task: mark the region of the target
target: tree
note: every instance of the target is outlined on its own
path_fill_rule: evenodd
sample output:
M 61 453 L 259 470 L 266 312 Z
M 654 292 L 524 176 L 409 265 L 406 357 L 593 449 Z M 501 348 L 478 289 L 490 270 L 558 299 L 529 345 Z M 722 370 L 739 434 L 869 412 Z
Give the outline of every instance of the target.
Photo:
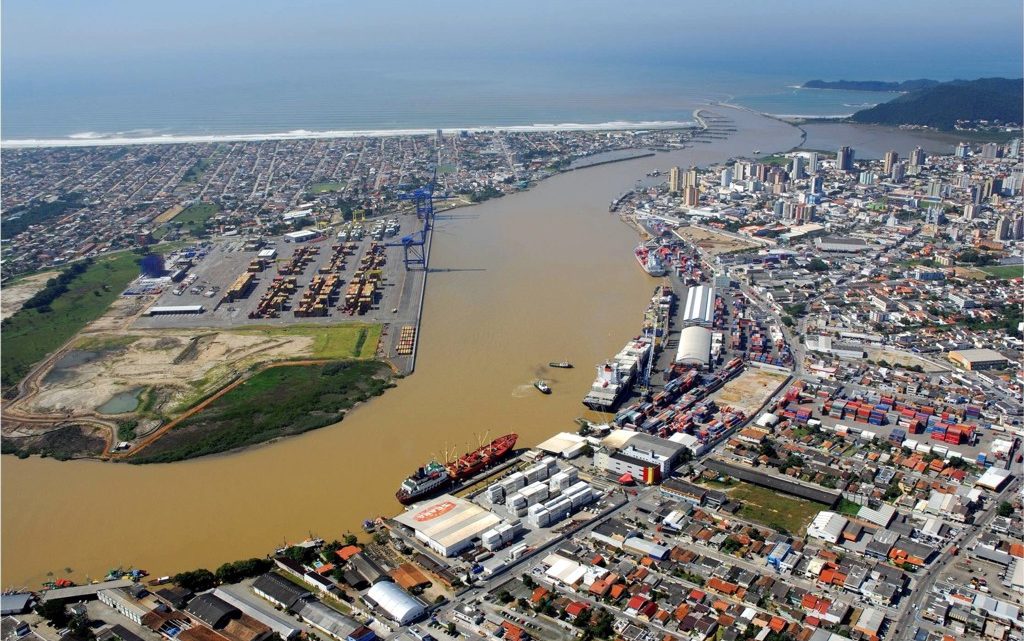
M 827 263 L 819 258 L 814 258 L 809 262 L 808 268 L 810 271 L 821 272 L 828 271 L 829 267 Z
M 1012 504 L 1004 501 L 1000 503 L 997 509 L 997 515 L 1004 517 L 1010 517 L 1014 513 L 1014 509 Z
M 36 604 L 35 612 L 50 623 L 52 627 L 59 630 L 65 628 L 71 620 L 70 616 L 67 612 L 64 604 L 56 601 L 47 601 Z
M 452 636 L 456 636 L 455 635 L 457 631 L 456 626 L 453 622 L 449 622 L 446 627 L 446 631 L 448 635 Z
M 343 541 L 345 546 L 351 546 L 356 544 L 358 540 L 355 535 L 350 533 L 346 533 L 343 537 Z
M 531 576 L 527 574 L 522 574 L 522 582 L 524 586 L 530 589 L 532 589 L 537 586 L 535 582 Z
M 217 569 L 216 574 L 216 579 L 221 583 L 236 583 L 244 579 L 261 575 L 269 571 L 273 564 L 269 559 L 261 558 L 251 558 L 246 560 L 242 560 L 224 564 Z
M 172 577 L 172 581 L 179 586 L 193 592 L 200 592 L 211 589 L 216 586 L 217 580 L 214 573 L 204 568 L 178 573 Z
M 500 603 L 505 604 L 512 602 L 514 598 L 508 590 L 502 590 L 497 594 L 497 598 Z
M 584 608 L 576 615 L 573 621 L 573 625 L 578 628 L 583 628 L 587 626 L 590 621 L 591 617 L 590 613 L 589 608 Z

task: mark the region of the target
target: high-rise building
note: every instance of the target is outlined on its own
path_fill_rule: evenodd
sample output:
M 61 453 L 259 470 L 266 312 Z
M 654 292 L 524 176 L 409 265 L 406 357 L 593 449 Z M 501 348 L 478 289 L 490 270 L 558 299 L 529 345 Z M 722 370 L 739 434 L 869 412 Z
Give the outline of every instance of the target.
M 699 204 L 699 189 L 695 186 L 688 186 L 684 188 L 684 206 L 691 208 L 696 208 Z
M 733 171 L 731 167 L 727 167 L 722 170 L 720 177 L 720 186 L 724 188 L 730 187 L 733 177 Z
M 980 208 L 976 205 L 972 203 L 969 203 L 964 206 L 964 217 L 968 220 L 973 220 L 977 219 Z
M 892 181 L 898 183 L 903 181 L 905 177 L 907 165 L 905 161 L 900 162 L 896 162 L 892 165 L 889 176 Z
M 924 165 L 926 160 L 926 156 L 924 151 L 919 145 L 911 152 L 910 157 L 910 165 L 915 167 L 919 166 Z
M 740 181 L 752 178 L 751 163 L 747 161 L 737 161 L 734 166 L 734 180 Z
M 792 158 L 790 173 L 793 180 L 798 180 L 805 177 L 804 170 L 804 164 L 805 160 L 803 156 L 797 155 Z
M 823 181 L 822 177 L 818 176 L 812 176 L 810 183 L 810 192 L 814 194 L 820 194 L 823 190 Z
M 855 151 L 850 146 L 841 146 L 837 154 L 836 168 L 841 171 L 852 171 Z
M 815 173 L 818 169 L 818 157 L 816 152 L 809 152 L 807 155 L 807 172 L 811 174 Z
M 1011 158 L 1015 159 L 1019 159 L 1021 152 L 1021 138 L 1015 138 L 1008 142 L 1007 149 L 1007 155 Z
M 996 239 L 1001 241 L 1006 240 L 1011 240 L 1013 235 L 1013 225 L 1009 215 L 1003 215 L 998 218 L 996 225 L 995 233 Z
M 756 180 L 763 182 L 767 180 L 768 175 L 770 167 L 769 165 L 761 164 L 757 164 L 754 169 Z
M 989 142 L 981 146 L 981 157 L 984 159 L 995 159 L 999 158 L 1001 150 L 1000 145 L 994 142 Z
M 859 184 L 866 185 L 871 185 L 876 181 L 877 177 L 875 173 L 870 171 L 864 171 L 859 174 Z
M 1014 240 L 1024 240 L 1024 214 L 1019 214 L 1013 219 L 1012 230 L 1012 236 Z
M 687 187 L 698 187 L 698 173 L 696 167 L 691 167 L 685 174 L 683 180 L 683 190 Z
M 927 193 L 928 197 L 937 198 L 941 197 L 942 191 L 942 185 L 941 180 L 937 179 L 933 179 L 929 181 Z
M 955 155 L 960 158 L 968 158 L 970 150 L 970 146 L 965 142 L 961 142 L 957 144 L 955 151 Z
M 884 155 L 884 168 L 883 170 L 886 175 L 891 174 L 893 167 L 898 161 L 898 153 L 894 150 L 889 150 Z
M 976 205 L 981 204 L 982 198 L 982 189 L 977 185 L 971 185 L 969 188 L 970 198 L 971 202 Z
M 991 198 L 995 190 L 995 182 L 993 177 L 986 177 L 981 186 L 981 199 L 984 200 Z
M 680 168 L 677 166 L 672 166 L 669 171 L 669 192 L 675 194 L 680 192 Z

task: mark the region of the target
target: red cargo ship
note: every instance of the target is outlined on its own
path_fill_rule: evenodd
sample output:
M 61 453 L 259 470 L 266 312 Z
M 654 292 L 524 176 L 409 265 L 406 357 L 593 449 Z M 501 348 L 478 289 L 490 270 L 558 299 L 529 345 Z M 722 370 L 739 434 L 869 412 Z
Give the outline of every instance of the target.
M 449 476 L 456 481 L 464 480 L 499 462 L 511 453 L 518 437 L 517 433 L 513 433 L 499 437 L 492 442 L 462 456 L 446 465 Z

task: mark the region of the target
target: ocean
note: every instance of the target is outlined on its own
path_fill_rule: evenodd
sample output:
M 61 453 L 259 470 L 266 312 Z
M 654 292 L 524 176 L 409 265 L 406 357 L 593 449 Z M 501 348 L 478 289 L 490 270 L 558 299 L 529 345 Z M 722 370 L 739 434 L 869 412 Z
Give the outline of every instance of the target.
M 796 88 L 809 78 L 700 70 L 665 64 L 636 64 L 464 61 L 417 65 L 416 70 L 386 59 L 354 64 L 343 59 L 316 56 L 257 60 L 235 58 L 154 60 L 102 65 L 62 66 L 58 69 L 4 69 L 0 138 L 7 145 L 113 142 L 130 139 L 162 141 L 279 136 L 370 134 L 399 131 L 498 127 L 639 126 L 690 123 L 694 109 L 714 101 L 726 101 L 775 115 L 840 116 L 890 99 L 896 94 Z

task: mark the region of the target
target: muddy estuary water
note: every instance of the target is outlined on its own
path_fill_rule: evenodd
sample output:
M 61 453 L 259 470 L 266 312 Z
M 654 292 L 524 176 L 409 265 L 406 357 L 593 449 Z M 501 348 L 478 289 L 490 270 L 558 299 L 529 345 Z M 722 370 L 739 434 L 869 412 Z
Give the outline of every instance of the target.
M 382 397 L 352 412 L 342 424 L 243 452 L 167 465 L 151 466 L 4 457 L 2 464 L 2 584 L 37 587 L 49 571 L 61 577 L 69 566 L 75 579 L 102 577 L 110 567 L 134 565 L 160 575 L 268 552 L 284 541 L 298 541 L 312 533 L 329 539 L 357 529 L 364 518 L 399 511 L 393 494 L 401 479 L 420 463 L 447 448 L 462 451 L 482 438 L 517 431 L 522 446 L 531 446 L 557 431 L 574 429 L 573 419 L 586 412 L 580 401 L 593 377 L 593 365 L 616 352 L 639 329 L 642 311 L 655 283 L 637 267 L 631 251 L 637 240 L 634 232 L 607 211 L 609 201 L 653 169 L 721 161 L 736 155 L 789 149 L 800 142 L 800 131 L 788 125 L 743 111 L 718 110 L 734 119 L 738 130 L 730 139 L 677 152 L 571 172 L 543 182 L 530 191 L 453 212 L 437 221 L 416 372 Z M 541 373 L 551 382 L 553 394 L 543 397 L 529 385 Z M 572 370 L 545 370 L 545 363 L 566 358 L 578 366 Z

